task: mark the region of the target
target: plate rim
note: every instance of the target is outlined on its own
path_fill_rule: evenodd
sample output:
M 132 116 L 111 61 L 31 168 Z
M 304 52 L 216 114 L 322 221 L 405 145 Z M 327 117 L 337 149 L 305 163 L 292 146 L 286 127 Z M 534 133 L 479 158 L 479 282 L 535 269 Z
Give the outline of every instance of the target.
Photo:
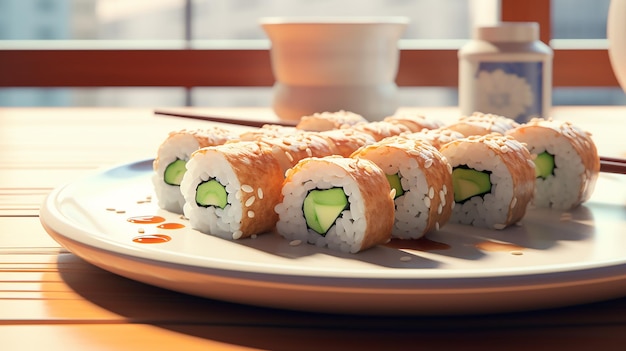
M 47 196 L 40 210 L 40 220 L 43 227 L 54 240 L 67 247 L 70 240 L 92 249 L 131 260 L 142 260 L 180 270 L 192 269 L 201 272 L 210 272 L 214 276 L 236 276 L 245 279 L 306 287 L 312 284 L 334 288 L 369 289 L 384 293 L 386 291 L 404 290 L 408 293 L 434 291 L 444 289 L 471 290 L 482 289 L 495 290 L 503 288 L 510 289 L 528 288 L 533 289 L 541 289 L 545 286 L 568 285 L 583 285 L 612 280 L 626 282 L 626 259 L 596 260 L 576 265 L 566 264 L 557 264 L 546 266 L 516 267 L 503 268 L 499 270 L 489 270 L 490 274 L 485 275 L 485 269 L 454 270 L 454 274 L 448 273 L 443 275 L 436 268 L 410 269 L 397 270 L 403 273 L 388 277 L 369 275 L 356 277 L 352 275 L 325 275 L 303 274 L 297 271 L 281 272 L 270 272 L 257 269 L 243 270 L 239 268 L 228 269 L 214 266 L 188 264 L 178 261 L 165 260 L 153 257 L 151 253 L 134 246 L 100 236 L 94 236 L 88 231 L 77 226 L 58 208 L 54 205 L 56 200 L 72 187 L 95 177 L 100 177 L 113 170 L 123 167 L 130 167 L 148 163 L 153 159 L 143 159 L 98 170 L 91 174 L 53 189 Z M 78 256 L 110 272 L 112 267 L 104 267 L 80 252 Z M 405 273 L 410 272 L 434 272 L 423 276 L 413 276 Z M 118 271 L 117 273 L 137 280 L 141 280 Z M 214 259 L 202 262 L 215 262 Z

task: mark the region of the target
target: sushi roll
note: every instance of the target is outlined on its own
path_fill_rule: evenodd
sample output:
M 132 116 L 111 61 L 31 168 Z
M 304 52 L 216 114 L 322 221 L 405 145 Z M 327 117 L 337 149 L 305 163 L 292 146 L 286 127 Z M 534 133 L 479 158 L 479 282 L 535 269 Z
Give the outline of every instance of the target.
M 444 145 L 450 142 L 464 137 L 461 133 L 451 130 L 443 128 L 439 128 L 435 129 L 424 129 L 418 132 L 408 133 L 404 133 L 400 135 L 404 138 L 418 140 L 420 140 L 428 142 L 437 149 L 439 149 Z
M 342 110 L 335 112 L 326 112 L 316 113 L 312 115 L 302 117 L 296 126 L 296 128 L 301 130 L 318 132 L 341 128 L 344 127 L 369 122 L 362 115 L 347 111 Z
M 271 137 L 259 138 L 256 142 L 261 145 L 270 149 L 274 157 L 281 166 L 283 173 L 303 159 L 309 157 L 321 157 L 333 155 L 335 151 L 335 146 L 329 142 L 329 140 L 319 135 L 319 133 L 307 132 L 279 137 Z
M 379 141 L 386 137 L 394 136 L 399 135 L 403 133 L 411 132 L 411 129 L 403 124 L 384 121 L 376 121 L 368 123 L 356 125 L 350 128 L 357 131 L 366 133 L 371 135 L 375 140 L 375 141 Z
M 203 147 L 219 145 L 236 138 L 236 135 L 226 129 L 217 126 L 207 129 L 187 130 L 187 129 L 171 132 L 158 148 L 157 155 L 153 163 L 153 168 L 154 172 L 152 179 L 158 206 L 161 208 L 171 212 L 182 214 L 184 202 L 184 199 L 180 190 L 180 183 L 186 170 L 186 163 L 193 152 Z
M 349 157 L 352 153 L 361 147 L 372 144 L 375 142 L 374 138 L 369 134 L 350 129 L 347 129 L 336 129 L 327 131 L 319 132 L 318 135 L 326 139 L 329 144 L 333 146 L 333 154 L 345 157 Z
M 534 158 L 535 165 L 536 185 L 533 206 L 566 210 L 576 207 L 590 198 L 594 189 L 596 181 L 599 175 L 600 163 L 598 152 L 590 134 L 567 122 L 541 119 L 532 119 L 528 123 L 508 132 L 508 135 L 525 144 Z
M 440 151 L 448 160 L 453 168 L 452 173 L 453 188 L 455 204 L 451 218 L 451 222 L 496 229 L 502 229 L 519 221 L 523 218 L 534 193 L 535 179 L 535 167 L 530 154 L 523 144 L 510 137 L 497 134 L 464 138 L 453 141 L 443 146 Z
M 294 127 L 285 126 L 270 124 L 265 124 L 260 128 L 244 132 L 239 135 L 238 140 L 247 141 L 253 141 L 268 137 L 273 137 L 275 138 L 293 135 L 294 134 L 302 132 Z
M 241 141 L 197 150 L 187 163 L 187 170 L 181 183 L 181 190 L 185 198 L 184 215 L 189 219 L 191 227 L 201 232 L 228 239 L 239 239 L 273 230 L 278 217 L 273 208 L 279 201 L 281 188 L 284 177 L 281 169 L 270 150 L 252 142 Z
M 376 245 L 390 241 L 394 215 L 394 203 L 385 173 L 370 160 L 331 156 L 322 158 L 307 158 L 302 160 L 294 167 L 288 171 L 282 190 L 282 200 L 275 208 L 279 218 L 276 227 L 277 232 L 288 240 L 297 240 L 343 252 L 356 253 Z
M 418 132 L 424 129 L 434 129 L 439 128 L 444 126 L 443 122 L 436 120 L 428 118 L 425 116 L 417 114 L 401 113 L 384 118 L 383 121 L 388 122 L 402 124 L 406 126 L 413 132 Z
M 406 239 L 416 239 L 433 230 L 438 230 L 447 222 L 450 217 L 454 203 L 451 170 L 450 165 L 440 152 L 426 141 L 408 139 L 401 137 L 390 137 L 372 145 L 364 147 L 354 153 L 351 157 L 371 160 L 384 171 L 394 195 L 395 211 L 394 224 L 392 232 L 392 237 Z
M 505 134 L 509 130 L 517 127 L 520 125 L 512 119 L 503 116 L 492 114 L 487 114 L 479 112 L 476 112 L 469 116 L 461 116 L 458 121 L 447 126 L 446 129 L 452 130 L 463 134 L 465 137 L 479 135 L 485 135 L 493 133 Z

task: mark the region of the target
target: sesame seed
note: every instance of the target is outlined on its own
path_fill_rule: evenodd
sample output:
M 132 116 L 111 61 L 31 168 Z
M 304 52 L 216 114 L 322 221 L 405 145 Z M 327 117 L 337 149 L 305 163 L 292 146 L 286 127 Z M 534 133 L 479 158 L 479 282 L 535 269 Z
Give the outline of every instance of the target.
M 498 223 L 493 225 L 493 228 L 497 230 L 501 230 L 505 228 L 506 226 L 507 225 L 503 224 Z
M 263 199 L 263 194 L 264 196 L 262 188 L 259 187 L 257 190 L 257 194 L 259 199 Z
M 431 159 L 427 159 L 424 164 L 424 168 L 428 168 L 432 166 L 433 162 L 433 160 Z
M 115 211 L 115 208 L 109 207 L 110 208 L 106 208 L 106 211 Z
M 301 240 L 295 239 L 297 240 L 293 240 L 289 242 L 289 245 L 292 246 L 297 246 L 301 244 L 302 242 Z
M 435 228 L 438 232 L 440 229 L 440 224 L 441 223 L 437 222 L 435 224 Z
M 138 233 L 142 234 L 140 233 L 145 233 L 145 230 L 143 228 L 139 228 L 138 231 Z
M 290 162 L 293 162 L 294 160 L 293 156 L 287 151 L 285 151 L 285 154 L 287 158 L 288 158 Z
M 431 203 L 430 198 L 426 197 L 425 196 L 423 201 L 426 207 L 429 208 L 430 208 Z
M 252 212 L 251 210 L 247 212 L 247 214 L 249 218 L 254 218 L 255 214 L 253 210 Z
M 391 199 L 394 199 L 396 194 L 396 189 L 394 188 L 392 188 L 390 192 L 390 195 Z
M 119 214 L 122 214 L 127 212 L 124 210 L 116 210 L 115 212 Z
M 244 185 L 241 185 L 241 190 L 247 193 L 251 193 L 254 189 L 253 190 L 252 186 L 246 184 L 242 184 Z
M 432 186 L 429 188 L 428 197 L 431 199 L 435 198 L 434 197 L 434 189 Z
M 236 239 L 240 239 L 242 237 L 243 233 L 241 230 L 238 230 L 234 232 L 233 231 L 232 238 L 236 240 Z
M 249 207 L 253 204 L 256 199 L 255 196 L 250 196 L 252 197 L 249 197 L 246 201 L 244 205 L 247 207 Z

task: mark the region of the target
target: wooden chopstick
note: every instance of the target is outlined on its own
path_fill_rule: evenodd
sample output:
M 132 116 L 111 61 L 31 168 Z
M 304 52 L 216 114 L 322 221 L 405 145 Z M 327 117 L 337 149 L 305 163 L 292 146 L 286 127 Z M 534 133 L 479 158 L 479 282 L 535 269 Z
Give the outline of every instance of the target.
M 202 120 L 237 125 L 255 127 L 261 127 L 265 125 L 271 124 L 290 127 L 293 127 L 298 123 L 294 121 L 270 121 L 251 119 L 235 118 L 223 116 L 218 116 L 204 115 L 196 113 L 188 113 L 177 111 L 155 110 L 155 114 Z M 626 174 L 626 159 L 600 156 L 600 171 L 605 173 Z
M 609 173 L 622 174 L 626 174 L 626 159 L 617 158 L 600 156 L 600 172 Z
M 279 125 L 289 127 L 293 127 L 298 123 L 293 121 L 269 121 L 253 119 L 233 118 L 234 117 L 218 116 L 204 115 L 196 113 L 188 113 L 177 111 L 155 110 L 154 114 L 163 115 L 202 120 L 230 124 L 254 127 L 261 127 L 268 124 Z

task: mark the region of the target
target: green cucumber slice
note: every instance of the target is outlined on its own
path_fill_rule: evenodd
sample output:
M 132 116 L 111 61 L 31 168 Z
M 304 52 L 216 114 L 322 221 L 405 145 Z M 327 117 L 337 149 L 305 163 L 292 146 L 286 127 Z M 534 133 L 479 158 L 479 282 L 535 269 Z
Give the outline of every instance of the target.
M 455 202 L 462 202 L 474 196 L 482 195 L 491 192 L 491 185 L 489 172 L 483 172 L 468 168 L 462 167 L 458 167 L 453 170 L 452 176 L 453 180 L 454 196 Z
M 171 185 L 179 186 L 186 171 L 186 161 L 180 159 L 176 159 L 176 160 L 169 164 L 166 168 L 164 172 L 164 183 Z
M 348 207 L 348 200 L 342 188 L 332 188 L 323 190 L 311 190 L 307 195 L 303 203 L 303 212 L 308 227 L 321 235 L 325 235 L 335 222 L 337 218 L 341 215 L 342 211 Z
M 536 177 L 540 177 L 545 179 L 549 176 L 554 174 L 555 163 L 554 162 L 554 157 L 551 153 L 545 152 L 538 154 L 534 161 L 535 165 L 535 171 Z
M 394 199 L 404 194 L 404 191 L 401 184 L 401 179 L 399 174 L 386 174 L 387 179 L 392 189 L 395 189 L 396 193 Z
M 225 187 L 216 180 L 212 179 L 201 183 L 197 186 L 195 200 L 198 205 L 204 207 L 208 207 L 212 206 L 216 207 L 223 208 L 227 205 L 227 193 Z

